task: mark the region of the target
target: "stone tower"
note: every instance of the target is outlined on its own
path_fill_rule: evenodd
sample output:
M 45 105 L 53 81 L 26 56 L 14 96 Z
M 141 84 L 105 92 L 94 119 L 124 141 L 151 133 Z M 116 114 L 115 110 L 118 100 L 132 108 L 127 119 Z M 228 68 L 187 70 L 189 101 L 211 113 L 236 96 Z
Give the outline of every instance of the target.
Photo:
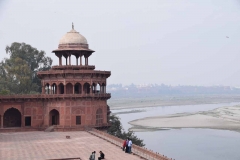
M 41 80 L 42 88 L 42 92 L 40 95 L 2 96 L 0 98 L 1 104 L 0 109 L 1 123 L 1 127 L 24 127 L 26 126 L 35 128 L 40 127 L 44 128 L 55 124 L 57 130 L 78 129 L 82 129 L 85 127 L 108 127 L 108 116 L 110 112 L 106 101 L 112 96 L 106 92 L 107 78 L 111 75 L 111 71 L 103 71 L 95 70 L 95 65 L 88 65 L 88 58 L 92 55 L 94 51 L 90 49 L 86 38 L 74 29 L 72 25 L 72 29 L 61 38 L 57 49 L 52 51 L 59 59 L 59 64 L 53 67 L 48 71 L 41 71 L 36 74 Z M 76 60 L 76 65 L 72 65 L 71 61 L 73 56 Z M 12 124 L 8 121 L 13 118 L 17 123 Z

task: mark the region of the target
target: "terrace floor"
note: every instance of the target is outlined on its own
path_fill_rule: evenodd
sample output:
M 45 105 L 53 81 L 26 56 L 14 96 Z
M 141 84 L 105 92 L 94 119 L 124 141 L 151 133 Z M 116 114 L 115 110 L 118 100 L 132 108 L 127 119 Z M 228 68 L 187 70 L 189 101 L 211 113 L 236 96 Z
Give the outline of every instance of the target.
M 140 157 L 125 153 L 118 147 L 102 139 L 92 135 L 84 131 L 58 132 L 50 132 L 34 131 L 32 132 L 20 132 L 0 133 L 0 159 L 9 160 L 40 160 L 49 159 L 72 158 L 79 157 L 83 160 L 88 160 L 90 155 L 92 151 L 96 151 L 96 160 L 99 155 L 100 150 L 105 153 L 106 160 L 121 160 L 125 159 L 138 160 L 141 158 Z M 71 137 L 70 139 L 66 139 L 67 135 Z

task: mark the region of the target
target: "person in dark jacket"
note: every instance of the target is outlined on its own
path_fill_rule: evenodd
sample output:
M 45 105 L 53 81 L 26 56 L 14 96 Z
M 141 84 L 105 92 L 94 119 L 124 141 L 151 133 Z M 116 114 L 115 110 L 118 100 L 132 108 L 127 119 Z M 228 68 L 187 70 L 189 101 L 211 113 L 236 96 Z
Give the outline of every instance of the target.
M 98 157 L 98 160 L 104 159 L 105 156 L 103 152 L 102 151 L 98 152 L 100 153 L 100 157 Z

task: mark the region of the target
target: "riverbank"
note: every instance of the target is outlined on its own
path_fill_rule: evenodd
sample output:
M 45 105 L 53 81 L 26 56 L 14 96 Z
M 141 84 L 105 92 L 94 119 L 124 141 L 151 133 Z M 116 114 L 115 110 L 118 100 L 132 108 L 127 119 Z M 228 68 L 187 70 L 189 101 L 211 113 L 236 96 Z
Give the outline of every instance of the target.
M 238 105 L 239 106 L 223 107 L 222 107 L 208 111 L 205 111 L 193 113 L 185 113 L 169 115 L 165 116 L 149 117 L 141 119 L 134 120 L 130 122 L 129 123 L 134 126 L 130 130 L 137 131 L 146 131 L 153 130 L 168 129 L 173 128 L 171 129 L 188 128 L 207 128 L 214 129 L 229 130 L 236 131 L 240 132 L 240 106 Z
M 166 106 L 185 105 L 189 105 L 208 104 L 229 103 L 232 102 L 239 102 L 240 100 L 240 95 L 199 95 L 195 96 L 162 96 L 150 97 L 134 98 L 128 97 L 130 98 L 111 98 L 108 102 L 109 107 L 110 105 L 111 110 L 115 110 L 133 108 L 153 107 L 158 106 Z

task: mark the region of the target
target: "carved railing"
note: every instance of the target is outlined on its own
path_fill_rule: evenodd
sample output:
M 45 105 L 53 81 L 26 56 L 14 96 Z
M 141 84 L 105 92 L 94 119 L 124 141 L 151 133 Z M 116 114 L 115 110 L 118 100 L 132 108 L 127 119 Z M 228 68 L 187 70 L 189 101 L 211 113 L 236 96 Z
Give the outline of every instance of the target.
M 167 158 L 169 157 L 160 154 L 151 150 L 149 150 L 146 148 L 141 147 L 133 144 L 132 147 L 132 153 L 141 157 L 148 160 L 174 160 L 171 158 Z M 122 147 L 123 143 L 124 140 L 114 136 L 102 131 L 96 130 L 98 129 L 90 128 L 85 128 L 86 131 L 91 134 L 101 138 L 113 144 L 114 144 L 119 147 Z

